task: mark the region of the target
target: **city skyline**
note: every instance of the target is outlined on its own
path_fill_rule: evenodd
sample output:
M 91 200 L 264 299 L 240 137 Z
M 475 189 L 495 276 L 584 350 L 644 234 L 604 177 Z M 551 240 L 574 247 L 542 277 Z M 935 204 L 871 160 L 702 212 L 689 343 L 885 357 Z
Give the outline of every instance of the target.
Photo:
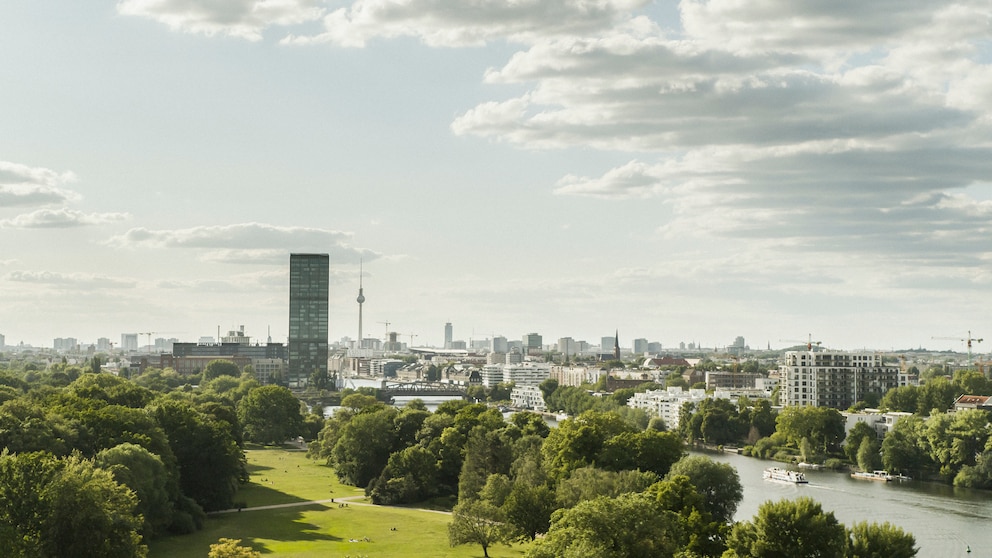
M 123 0 L 96 4 L 15 1 L 0 4 L 0 60 L 9 76 L 0 92 L 0 330 L 8 346 L 23 342 L 44 348 L 61 336 L 92 342 L 130 332 L 193 340 L 244 325 L 256 338 L 287 339 L 290 252 L 330 254 L 329 340 L 358 336 L 357 290 L 364 289 L 364 334 L 382 338 L 388 328 L 419 345 L 442 346 L 446 321 L 463 340 L 540 332 L 548 345 L 561 336 L 593 342 L 618 328 L 623 347 L 636 338 L 724 347 L 741 334 L 752 347 L 782 348 L 809 336 L 832 348 L 965 350 L 963 342 L 933 337 L 992 337 L 992 242 L 992 34 L 986 1 L 798 5 L 781 0 L 751 6 L 725 0 L 662 2 L 627 0 L 484 1 L 354 0 L 328 5 L 314 1 L 197 3 L 168 0 Z

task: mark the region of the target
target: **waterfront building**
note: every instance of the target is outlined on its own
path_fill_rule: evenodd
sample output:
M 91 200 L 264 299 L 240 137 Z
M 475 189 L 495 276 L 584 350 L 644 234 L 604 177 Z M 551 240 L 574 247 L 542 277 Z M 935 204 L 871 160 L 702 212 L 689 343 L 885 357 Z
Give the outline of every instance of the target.
M 394 377 L 397 375 L 397 371 L 405 365 L 404 361 L 397 359 L 371 359 L 369 362 L 369 372 L 371 376 L 379 378 Z
M 536 386 L 528 385 L 516 386 L 511 390 L 510 400 L 513 407 L 521 409 L 528 409 L 539 412 L 546 412 L 547 408 L 541 390 Z
M 699 402 L 707 398 L 705 390 L 701 389 L 694 389 L 684 390 L 680 387 L 671 387 L 665 390 L 651 390 L 634 394 L 627 402 L 628 407 L 643 409 L 650 415 L 661 417 L 669 431 L 677 429 L 679 424 L 679 411 L 686 402 Z
M 287 381 L 290 388 L 305 388 L 314 374 L 326 377 L 328 369 L 328 306 L 329 258 L 327 254 L 290 254 L 289 338 Z
M 872 393 L 880 397 L 888 390 L 899 386 L 900 371 L 898 366 L 884 364 L 880 353 L 851 353 L 839 351 L 809 351 L 788 351 L 779 369 L 782 385 L 780 401 L 784 406 L 820 406 L 844 410 L 863 399 L 866 394 Z

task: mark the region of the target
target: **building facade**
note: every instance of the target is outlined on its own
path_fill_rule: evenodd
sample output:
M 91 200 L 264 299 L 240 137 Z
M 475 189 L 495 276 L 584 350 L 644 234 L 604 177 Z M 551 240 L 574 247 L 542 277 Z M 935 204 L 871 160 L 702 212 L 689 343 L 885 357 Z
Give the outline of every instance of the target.
M 290 261 L 289 337 L 287 381 L 290 388 L 305 388 L 314 375 L 327 377 L 328 345 L 328 314 L 329 258 L 327 254 L 291 254 Z
M 876 394 L 879 398 L 888 390 L 899 386 L 900 371 L 898 366 L 884 364 L 882 355 L 877 353 L 852 353 L 837 351 L 788 351 L 779 369 L 781 380 L 780 401 L 784 406 L 809 406 L 828 407 L 843 410 L 849 408 L 870 393 Z

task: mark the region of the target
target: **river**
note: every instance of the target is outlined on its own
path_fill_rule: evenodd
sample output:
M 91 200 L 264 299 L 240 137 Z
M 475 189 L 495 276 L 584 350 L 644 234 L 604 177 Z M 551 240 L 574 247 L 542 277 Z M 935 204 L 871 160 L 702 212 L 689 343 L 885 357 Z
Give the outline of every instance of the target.
M 846 527 L 863 520 L 877 523 L 890 522 L 915 536 L 920 558 L 942 558 L 992 556 L 992 491 L 957 489 L 945 485 L 915 481 L 886 483 L 851 479 L 847 473 L 824 471 L 805 471 L 809 484 L 799 485 L 763 480 L 762 473 L 766 467 L 783 465 L 777 463 L 733 454 L 706 454 L 714 460 L 731 464 L 737 469 L 744 489 L 743 499 L 735 517 L 736 521 L 751 520 L 765 501 L 787 499 L 809 496 L 819 502 L 825 511 L 831 511 Z

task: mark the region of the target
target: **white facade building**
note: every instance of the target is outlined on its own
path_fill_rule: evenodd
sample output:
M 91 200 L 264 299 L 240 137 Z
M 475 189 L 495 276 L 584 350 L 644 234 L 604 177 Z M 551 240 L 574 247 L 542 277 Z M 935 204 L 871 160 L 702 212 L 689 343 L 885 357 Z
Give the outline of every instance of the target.
M 518 408 L 529 409 L 540 412 L 544 412 L 547 410 L 542 391 L 536 386 L 530 385 L 515 386 L 511 392 L 510 399 L 513 407 Z
M 550 365 L 525 362 L 517 364 L 488 364 L 482 367 L 480 374 L 483 385 L 490 389 L 500 383 L 512 383 L 516 386 L 538 385 L 550 376 L 551 369 Z
M 670 431 L 679 426 L 679 412 L 685 402 L 698 402 L 707 398 L 705 390 L 701 389 L 684 390 L 680 387 L 671 387 L 666 390 L 651 390 L 635 394 L 627 402 L 628 407 L 643 409 L 650 415 L 661 417 Z
M 882 355 L 877 353 L 852 353 L 837 351 L 790 351 L 785 354 L 785 361 L 779 368 L 781 379 L 780 402 L 786 406 L 820 406 L 838 409 L 846 409 L 863 399 L 866 394 L 873 393 L 880 397 L 890 389 L 899 386 L 899 366 L 883 364 Z

